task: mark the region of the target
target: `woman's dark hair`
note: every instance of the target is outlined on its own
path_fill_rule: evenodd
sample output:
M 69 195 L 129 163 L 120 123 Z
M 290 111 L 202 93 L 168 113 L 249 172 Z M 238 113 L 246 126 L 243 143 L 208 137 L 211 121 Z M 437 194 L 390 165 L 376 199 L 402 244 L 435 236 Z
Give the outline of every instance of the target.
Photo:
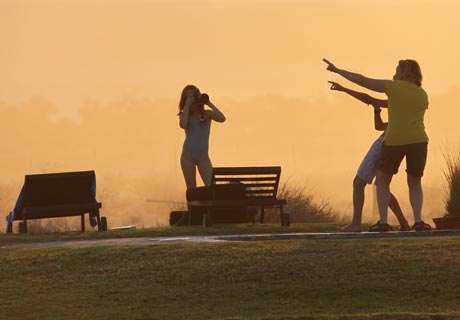
M 201 94 L 199 88 L 194 85 L 186 85 L 182 91 L 180 100 L 179 105 L 179 111 L 178 115 L 182 114 L 183 111 L 188 97 L 188 90 L 192 89 L 195 90 L 195 94 L 194 92 L 195 97 L 197 97 Z M 204 104 L 200 104 L 199 106 L 199 110 L 200 114 L 204 114 Z
M 417 61 L 409 59 L 405 59 L 407 60 L 400 60 L 398 64 L 398 67 L 400 70 L 401 77 L 400 80 L 406 80 L 411 82 L 417 85 L 417 86 L 421 86 L 422 81 L 423 77 L 422 76 L 421 69 Z

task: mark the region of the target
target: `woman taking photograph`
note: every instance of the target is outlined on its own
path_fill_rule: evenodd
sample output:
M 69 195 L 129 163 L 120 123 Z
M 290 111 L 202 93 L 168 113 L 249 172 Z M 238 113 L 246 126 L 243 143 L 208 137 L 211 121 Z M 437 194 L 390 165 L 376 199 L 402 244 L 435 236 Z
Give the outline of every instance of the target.
M 198 170 L 205 186 L 209 186 L 211 181 L 212 169 L 212 165 L 208 153 L 211 122 L 213 120 L 217 122 L 224 122 L 226 119 L 224 115 L 210 100 L 207 94 L 201 94 L 200 90 L 194 85 L 187 85 L 182 91 L 179 107 L 179 125 L 185 132 L 185 139 L 180 161 L 187 189 L 192 188 L 197 186 L 196 179 L 196 166 Z M 210 109 L 206 110 L 205 107 L 206 104 Z

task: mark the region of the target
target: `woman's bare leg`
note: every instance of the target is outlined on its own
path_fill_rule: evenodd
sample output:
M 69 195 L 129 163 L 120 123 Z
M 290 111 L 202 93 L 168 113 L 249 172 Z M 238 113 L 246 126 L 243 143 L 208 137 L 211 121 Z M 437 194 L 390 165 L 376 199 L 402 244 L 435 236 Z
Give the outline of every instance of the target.
M 212 164 L 208 154 L 207 153 L 200 157 L 200 158 L 197 164 L 198 169 L 201 177 L 205 186 L 209 186 L 211 184 L 212 174 Z
M 423 192 L 421 182 L 421 177 L 417 177 L 409 174 L 407 176 L 407 180 L 409 188 L 409 196 L 414 215 L 414 223 L 422 222 L 421 214 L 423 202 Z
M 388 224 L 388 208 L 390 201 L 391 196 L 390 189 L 390 183 L 392 179 L 392 175 L 383 172 L 378 169 L 376 177 L 377 195 L 377 200 L 379 209 L 380 219 L 380 224 Z
M 390 192 L 390 198 L 389 207 L 395 215 L 396 216 L 401 227 L 402 232 L 403 231 L 409 231 L 410 227 L 407 220 L 406 219 L 398 202 L 394 195 Z
M 187 189 L 191 188 L 196 187 L 196 167 L 191 154 L 187 151 L 183 151 L 180 160 L 183 173 Z
M 340 228 L 342 231 L 346 231 L 357 232 L 361 231 L 362 212 L 365 198 L 365 194 L 364 189 L 365 191 L 366 182 L 357 176 L 354 177 L 353 184 L 353 216 L 351 224 L 345 226 Z

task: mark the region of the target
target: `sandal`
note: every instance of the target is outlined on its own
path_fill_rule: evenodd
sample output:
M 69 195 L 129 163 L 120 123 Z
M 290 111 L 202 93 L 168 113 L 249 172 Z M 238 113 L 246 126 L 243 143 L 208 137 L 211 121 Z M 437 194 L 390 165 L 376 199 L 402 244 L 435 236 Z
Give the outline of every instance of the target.
M 384 232 L 393 231 L 393 228 L 388 224 L 381 224 L 379 220 L 377 223 L 369 228 L 369 232 Z
M 422 222 L 417 222 L 413 225 L 411 229 L 417 231 L 427 231 L 432 230 L 432 227 L 428 224 L 424 223 L 426 222 L 420 221 Z

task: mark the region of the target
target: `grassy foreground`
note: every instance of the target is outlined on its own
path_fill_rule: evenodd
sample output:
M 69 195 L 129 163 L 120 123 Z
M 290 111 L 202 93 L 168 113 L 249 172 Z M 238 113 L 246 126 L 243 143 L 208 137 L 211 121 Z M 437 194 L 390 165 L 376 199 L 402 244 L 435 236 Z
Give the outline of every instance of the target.
M 436 238 L 406 239 L 320 240 L 292 240 L 280 241 L 154 244 L 146 246 L 75 248 L 0 249 L 1 261 L 0 319 L 298 319 L 460 319 L 460 238 Z
M 11 244 L 40 242 L 49 241 L 86 240 L 117 238 L 148 237 L 198 236 L 199 235 L 220 235 L 243 234 L 280 233 L 309 232 L 333 232 L 337 230 L 337 225 L 332 223 L 305 223 L 303 224 L 294 224 L 288 228 L 282 227 L 278 224 L 248 224 L 218 225 L 205 229 L 201 226 L 179 227 L 150 228 L 131 230 L 113 230 L 105 232 L 98 232 L 94 230 L 83 232 L 78 231 L 70 232 L 29 233 L 25 234 L 13 233 L 15 234 L 0 234 L 0 246 Z

